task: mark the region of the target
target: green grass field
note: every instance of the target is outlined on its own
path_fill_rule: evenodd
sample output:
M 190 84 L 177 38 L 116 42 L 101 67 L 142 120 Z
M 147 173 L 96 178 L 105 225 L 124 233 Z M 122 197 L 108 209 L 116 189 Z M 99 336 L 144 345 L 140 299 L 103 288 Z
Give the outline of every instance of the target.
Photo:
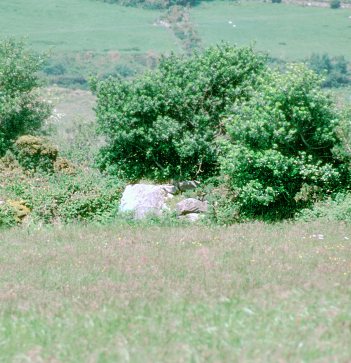
M 351 226 L 343 224 L 328 225 L 320 223 L 307 225 L 282 224 L 273 226 L 258 224 L 237 225 L 230 228 L 182 227 L 133 227 L 125 225 L 115 225 L 104 227 L 84 226 L 58 227 L 39 230 L 13 230 L 0 234 L 0 362 L 277 362 L 348 362 L 351 355 Z
M 347 18 L 351 15 L 351 9 L 342 9 L 334 10 L 327 8 L 305 7 L 291 5 L 249 2 L 238 4 L 231 2 L 217 2 L 202 3 L 191 11 L 193 21 L 205 45 L 213 44 L 223 40 L 240 45 L 245 45 L 255 42 L 258 49 L 266 51 L 273 56 L 286 60 L 302 59 L 309 56 L 312 52 L 321 53 L 327 52 L 331 55 L 344 55 L 351 60 L 351 19 Z
M 160 11 L 131 8 L 113 5 L 94 0 L 46 0 L 44 5 L 38 0 L 1 0 L 0 7 L 1 36 L 27 37 L 34 48 L 41 50 L 52 49 L 56 53 L 85 52 L 100 53 L 110 51 L 125 53 L 135 53 L 180 51 L 180 45 L 170 30 L 152 25 L 161 14 Z M 202 39 L 205 46 L 217 43 L 223 40 L 241 45 L 256 42 L 257 48 L 268 52 L 272 55 L 283 59 L 294 60 L 309 56 L 313 52 L 321 53 L 327 52 L 333 55 L 344 55 L 350 59 L 351 45 L 351 9 L 332 10 L 328 8 L 305 7 L 290 5 L 253 2 L 246 2 L 239 4 L 227 1 L 205 2 L 191 10 L 191 18 Z
M 156 66 L 160 53 L 168 54 L 172 51 L 179 53 L 184 51 L 184 44 L 171 29 L 153 25 L 165 13 L 161 11 L 119 6 L 96 0 L 47 0 L 44 5 L 38 0 L 1 0 L 0 5 L 0 38 L 9 36 L 26 39 L 35 50 L 49 52 L 48 64 L 44 69 L 44 79 L 50 84 L 57 84 L 64 87 L 88 88 L 87 80 L 91 74 L 96 74 L 100 79 L 112 74 L 124 77 L 132 77 Z M 189 10 L 191 25 L 200 36 L 200 45 L 206 47 L 223 41 L 239 45 L 254 44 L 255 48 L 284 61 L 304 60 L 313 53 L 328 53 L 332 56 L 343 55 L 351 61 L 351 9 L 333 9 L 282 4 L 263 3 L 256 1 L 244 2 L 239 4 L 232 1 L 212 1 L 203 3 Z
M 150 51 L 167 52 L 175 47 L 176 41 L 167 29 L 153 25 L 154 21 L 160 16 L 160 12 L 112 5 L 94 0 L 45 0 L 45 4 L 36 0 L 1 0 L 0 9 L 1 36 L 27 37 L 30 43 L 38 50 L 47 50 L 51 48 L 57 52 L 85 52 L 89 51 L 96 52 L 102 52 L 110 50 L 124 52 L 140 52 L 144 53 Z
M 347 106 L 351 106 L 351 88 L 349 85 L 348 87 L 344 87 L 333 89 L 332 92 L 333 95 L 337 105 L 341 107 Z

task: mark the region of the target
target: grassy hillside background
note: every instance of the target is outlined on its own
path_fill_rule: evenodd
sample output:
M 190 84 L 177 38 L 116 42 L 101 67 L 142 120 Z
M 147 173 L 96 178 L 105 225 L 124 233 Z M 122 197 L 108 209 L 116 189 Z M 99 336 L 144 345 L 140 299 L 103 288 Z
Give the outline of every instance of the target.
M 305 59 L 313 53 L 327 53 L 331 56 L 345 55 L 346 59 L 351 60 L 351 9 L 336 9 L 298 6 L 289 4 L 276 4 L 256 2 L 237 3 L 232 1 L 206 2 L 190 9 L 187 16 L 189 20 L 186 24 L 181 22 L 175 27 L 160 26 L 159 20 L 166 15 L 167 10 L 151 10 L 122 6 L 94 0 L 47 0 L 44 6 L 36 0 L 3 0 L 0 4 L 0 19 L 1 25 L 0 36 L 24 37 L 35 50 L 51 52 L 45 72 L 51 82 L 66 86 L 87 87 L 88 74 L 97 73 L 101 78 L 114 73 L 128 78 L 147 68 L 154 67 L 160 54 L 168 54 L 172 51 L 184 52 L 182 28 L 191 26 L 198 40 L 195 45 L 203 47 L 223 41 L 240 45 L 254 44 L 256 48 L 284 61 L 301 60 Z M 175 16 L 172 21 L 177 21 Z
M 321 53 L 327 52 L 332 55 L 339 55 L 344 54 L 349 60 L 351 56 L 351 20 L 347 17 L 351 15 L 351 9 L 340 9 L 336 11 L 328 8 L 306 7 L 291 5 L 251 2 L 240 4 L 232 2 L 208 2 L 200 5 L 192 10 L 192 18 L 205 45 L 213 44 L 223 40 L 233 43 L 245 45 L 255 42 L 258 49 L 268 52 L 272 56 L 287 60 L 303 59 L 310 56 L 312 52 Z
M 104 52 L 108 51 L 129 52 L 145 52 L 149 51 L 164 52 L 179 50 L 176 42 L 170 31 L 163 27 L 152 25 L 163 12 L 155 10 L 148 10 L 105 3 L 94 0 L 47 0 L 44 6 L 36 0 L 2 0 L 0 6 L 1 36 L 27 37 L 35 49 L 47 51 L 51 46 L 55 52 Z M 232 43 L 247 44 L 256 41 L 258 48 L 272 53 L 272 55 L 290 59 L 295 59 L 308 56 L 313 52 L 327 52 L 333 55 L 343 54 L 349 58 L 351 53 L 351 16 L 351 9 L 332 10 L 328 8 L 306 7 L 291 5 L 251 2 L 239 4 L 231 1 L 206 2 L 190 10 L 191 18 L 206 46 L 224 40 Z
M 150 50 L 165 52 L 174 49 L 174 40 L 169 32 L 165 28 L 153 26 L 153 22 L 161 13 L 157 11 L 151 11 L 108 4 L 94 0 L 51 0 L 45 1 L 45 5 L 35 0 L 3 0 L 0 5 L 0 18 L 2 26 L 1 35 L 20 37 L 27 37 L 35 49 L 47 51 L 51 46 L 55 52 L 104 52 L 110 50 L 124 52 L 146 52 Z

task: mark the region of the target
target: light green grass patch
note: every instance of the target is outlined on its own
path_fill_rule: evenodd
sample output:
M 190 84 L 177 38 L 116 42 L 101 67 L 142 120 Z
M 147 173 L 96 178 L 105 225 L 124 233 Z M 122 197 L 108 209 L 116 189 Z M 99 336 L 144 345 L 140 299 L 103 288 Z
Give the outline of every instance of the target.
M 159 16 L 160 12 L 114 5 L 94 0 L 45 0 L 44 2 L 35 0 L 1 0 L 0 7 L 1 36 L 27 37 L 31 45 L 37 50 L 47 50 L 51 48 L 56 52 L 88 51 L 101 52 L 111 50 L 123 52 L 136 52 L 145 53 L 151 50 L 159 52 L 167 52 L 177 47 L 175 38 L 167 29 L 152 25 Z
M 351 307 L 350 303 L 351 269 L 351 227 L 344 224 L 281 224 L 273 226 L 255 223 L 224 228 L 188 227 L 131 227 L 123 224 L 104 227 L 84 226 L 57 227 L 41 230 L 13 230 L 0 234 L 0 361 L 9 362 L 149 362 L 274 362 L 278 361 L 301 362 L 347 362 L 351 354 Z
M 240 45 L 245 45 L 255 42 L 257 48 L 267 52 L 271 55 L 282 59 L 293 60 L 302 59 L 309 56 L 313 53 L 322 53 L 326 52 L 333 56 L 344 55 L 350 60 L 351 48 L 351 20 L 347 17 L 351 16 L 351 9 L 342 9 L 334 10 L 327 8 L 306 7 L 282 4 L 278 4 L 251 2 L 238 3 L 225 1 L 216 1 L 212 2 L 205 2 L 191 10 L 191 18 L 205 46 L 223 41 Z
M 332 94 L 335 100 L 337 105 L 341 108 L 345 107 L 346 106 L 351 106 L 351 87 L 349 86 L 345 87 L 336 88 L 332 89 Z

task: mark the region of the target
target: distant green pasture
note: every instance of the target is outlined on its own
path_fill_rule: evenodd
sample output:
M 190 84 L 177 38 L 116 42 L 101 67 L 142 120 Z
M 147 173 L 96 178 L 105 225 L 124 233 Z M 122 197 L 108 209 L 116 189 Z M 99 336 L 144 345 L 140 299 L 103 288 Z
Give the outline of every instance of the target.
M 53 49 L 54 53 L 87 52 L 101 53 L 108 51 L 117 51 L 121 53 L 136 53 L 180 51 L 179 44 L 170 30 L 152 25 L 161 14 L 161 11 L 125 7 L 109 4 L 94 0 L 47 0 L 43 1 L 33 0 L 0 0 L 0 21 L 1 25 L 0 36 L 25 37 L 35 49 L 42 50 Z M 256 43 L 258 49 L 267 51 L 273 56 L 283 59 L 294 60 L 305 58 L 313 52 L 321 53 L 326 52 L 332 55 L 344 55 L 351 60 L 351 9 L 336 9 L 322 8 L 254 2 L 237 3 L 230 1 L 214 1 L 203 3 L 191 10 L 191 18 L 205 46 L 217 43 L 223 40 L 240 45 Z
M 105 3 L 94 0 L 0 0 L 0 21 L 1 27 L 0 36 L 26 37 L 32 46 L 39 50 L 46 50 L 50 48 L 57 52 L 87 51 L 101 52 L 111 50 L 126 52 L 140 52 L 144 53 L 149 51 L 166 52 L 177 48 L 176 41 L 171 32 L 165 28 L 154 26 L 154 21 L 160 16 L 160 12 L 134 8 L 129 8 Z
M 154 25 L 156 20 L 162 15 L 162 11 L 120 6 L 95 0 L 0 0 L 0 37 L 24 38 L 37 51 L 51 51 L 52 54 L 44 71 L 46 79 L 49 83 L 67 87 L 87 87 L 88 76 L 93 73 L 102 78 L 111 74 L 117 74 L 123 77 L 130 77 L 156 65 L 158 54 L 182 51 L 181 43 L 170 29 Z M 313 53 L 328 53 L 332 56 L 344 55 L 351 62 L 351 9 L 332 9 L 268 3 L 253 1 L 240 3 L 227 0 L 215 0 L 202 3 L 190 10 L 191 20 L 201 39 L 204 47 L 225 41 L 231 44 L 244 45 L 255 44 L 256 49 L 265 51 L 274 57 L 290 61 L 303 60 Z
M 269 52 L 273 56 L 283 59 L 292 60 L 301 59 L 309 56 L 312 52 L 321 53 L 327 52 L 331 55 L 344 55 L 349 59 L 351 59 L 351 9 L 340 9 L 334 10 L 327 8 L 306 7 L 290 5 L 252 2 L 237 4 L 233 2 L 221 1 L 203 3 L 191 11 L 192 20 L 195 24 L 201 38 L 206 46 L 223 40 L 240 45 L 256 42 L 256 48 Z

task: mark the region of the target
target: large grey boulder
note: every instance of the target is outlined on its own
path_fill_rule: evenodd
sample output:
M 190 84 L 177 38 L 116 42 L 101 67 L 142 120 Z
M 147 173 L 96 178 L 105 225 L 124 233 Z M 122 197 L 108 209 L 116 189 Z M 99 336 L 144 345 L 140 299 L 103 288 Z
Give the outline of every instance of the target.
M 119 210 L 121 212 L 133 212 L 135 219 L 141 219 L 149 215 L 161 215 L 163 210 L 167 209 L 165 202 L 169 193 L 161 185 L 135 184 L 133 185 L 128 185 L 124 191 L 121 200 Z
M 203 213 L 207 212 L 208 208 L 208 206 L 207 202 L 203 202 L 194 198 L 187 198 L 178 203 L 177 203 L 176 207 L 178 215 L 184 215 L 192 213 Z

